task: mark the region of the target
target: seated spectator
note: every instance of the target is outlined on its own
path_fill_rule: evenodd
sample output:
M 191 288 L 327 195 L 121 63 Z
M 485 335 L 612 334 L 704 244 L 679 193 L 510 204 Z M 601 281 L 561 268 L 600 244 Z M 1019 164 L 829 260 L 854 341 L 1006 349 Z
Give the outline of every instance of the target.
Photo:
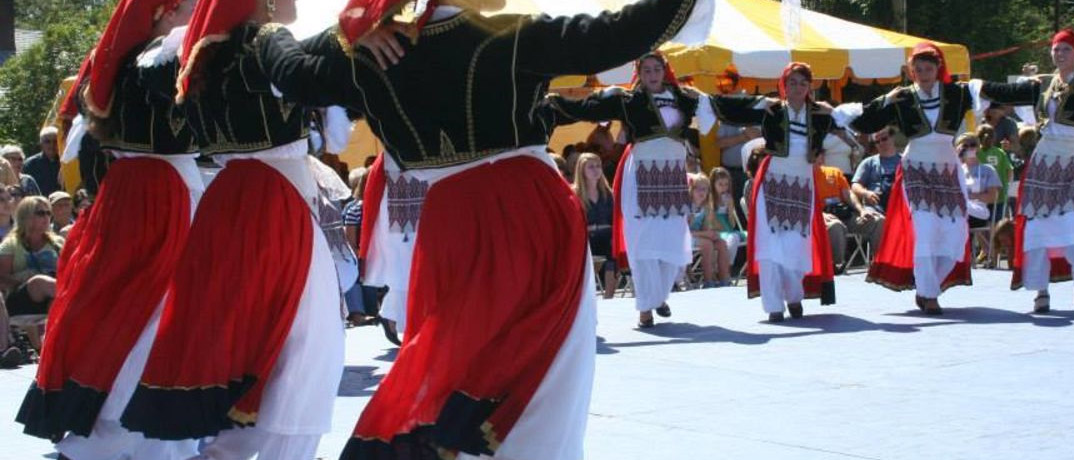
M 5 187 L 13 185 L 18 185 L 20 184 L 18 176 L 9 162 L 0 156 L 0 187 Z
M 74 219 L 74 211 L 73 200 L 70 194 L 63 191 L 56 191 L 49 195 L 49 201 L 52 212 L 52 231 L 65 238 L 70 227 L 73 223 Z
M 604 174 L 601 158 L 593 153 L 580 153 L 576 164 L 573 188 L 586 210 L 589 242 L 592 254 L 605 259 L 600 269 L 604 282 L 604 298 L 611 299 L 618 284 L 616 260 L 612 253 L 612 218 L 614 211 L 614 201 L 611 188 Z
M 746 178 L 743 188 L 743 192 L 741 202 L 742 209 L 747 221 L 750 218 L 749 213 L 752 197 L 753 179 L 759 169 L 760 163 L 764 157 L 765 142 L 763 138 L 757 138 L 746 143 L 742 148 L 743 150 Z
M 51 231 L 51 212 L 48 201 L 44 197 L 34 196 L 25 198 L 15 210 L 15 227 L 0 243 L 0 287 L 6 294 L 5 302 L 8 314 L 12 319 L 29 315 L 46 315 L 55 295 L 57 263 L 64 239 Z M 40 350 L 41 343 L 38 330 L 29 331 L 31 343 L 35 349 Z
M 894 182 L 895 176 L 902 159 L 901 155 L 896 151 L 893 128 L 889 127 L 871 135 L 878 154 L 866 158 L 859 164 L 852 180 L 852 191 L 861 203 L 866 207 L 876 211 L 880 214 L 884 214 Z
M 619 162 L 623 156 L 626 146 L 624 129 L 620 129 L 618 139 L 612 135 L 611 130 L 612 123 L 598 123 L 586 138 L 586 149 L 582 150 L 597 154 L 600 158 L 603 164 L 605 177 L 609 183 L 613 182 L 615 177 Z
M 62 189 L 60 182 L 60 162 L 58 146 L 58 129 L 53 126 L 47 126 L 40 131 L 39 138 L 40 152 L 27 158 L 21 171 L 33 177 L 39 187 L 40 194 L 45 196 Z
M 578 149 L 578 145 L 572 144 L 563 147 L 562 154 L 563 158 L 564 158 L 568 173 L 568 177 L 574 178 L 576 173 L 575 169 L 578 162 L 578 158 L 583 151 Z
M 24 363 L 24 356 L 22 352 L 18 347 L 14 346 L 14 342 L 9 319 L 6 308 L 2 306 L 2 298 L 0 298 L 0 369 L 13 369 Z
M 561 175 L 565 180 L 569 182 L 573 182 L 573 179 L 567 167 L 566 161 L 561 155 L 554 153 L 549 153 L 557 169 Z
M 746 243 L 746 233 L 735 212 L 734 199 L 732 191 L 733 177 L 730 171 L 722 167 L 716 167 L 711 172 L 709 178 L 712 185 L 712 197 L 714 202 L 716 222 L 722 229 L 719 233 L 720 238 L 725 242 L 729 252 L 728 257 L 733 266 L 736 259 L 739 248 Z
M 864 207 L 852 192 L 841 169 L 824 165 L 825 154 L 818 157 L 815 176 L 818 198 L 824 203 L 823 216 L 829 237 L 834 265 L 842 272 L 846 267 L 845 253 L 847 246 L 847 232 L 849 231 L 862 237 L 863 242 L 868 242 L 874 250 L 879 246 L 883 229 L 883 216 L 874 209 Z
M 720 236 L 720 232 L 725 230 L 716 220 L 712 199 L 712 186 L 708 178 L 702 174 L 689 174 L 690 192 L 693 206 L 688 221 L 691 234 L 693 238 L 693 248 L 700 253 L 703 273 L 703 288 L 722 287 L 730 284 L 730 262 L 728 246 Z
M 1027 126 L 1019 129 L 1019 140 L 1022 150 L 1021 154 L 1016 154 L 1013 171 L 1014 177 L 1017 181 L 1022 178 L 1023 171 L 1025 166 L 1029 161 L 1032 155 L 1035 150 L 1040 137 L 1038 129 L 1031 126 Z
M 24 152 L 20 147 L 13 145 L 8 145 L 3 147 L 2 156 L 11 166 L 18 180 L 18 184 L 21 188 L 24 195 L 42 195 L 41 191 L 35 179 L 31 176 L 23 172 L 23 167 L 25 160 Z
M 348 173 L 348 181 L 352 188 L 352 199 L 342 208 L 342 214 L 345 237 L 355 254 L 360 254 L 360 238 L 363 214 L 363 196 L 369 169 L 362 167 L 358 167 Z M 376 323 L 377 311 L 377 304 L 375 295 L 368 299 L 369 292 L 362 284 L 360 275 L 359 282 L 349 288 L 344 294 L 344 298 L 348 312 L 347 321 L 350 325 L 357 326 L 371 325 Z
M 760 138 L 762 134 L 760 128 L 756 126 L 740 127 L 725 123 L 720 123 L 717 132 L 716 146 L 721 150 L 720 157 L 720 164 L 731 174 L 732 182 L 732 191 L 736 204 L 742 200 L 744 187 L 747 179 L 745 167 L 749 152 L 743 152 L 743 145 L 753 139 Z
M 835 131 L 832 135 L 826 136 L 822 146 L 825 156 L 825 164 L 831 167 L 835 167 L 841 170 L 848 180 L 854 175 L 854 166 L 860 162 L 861 158 L 861 154 L 860 149 L 855 140 L 844 131 Z
M 7 236 L 13 227 L 14 223 L 13 217 L 16 206 L 16 201 L 9 187 L 0 187 L 0 240 Z
M 5 188 L 12 197 L 14 207 L 18 208 L 17 207 L 25 197 L 25 193 L 21 186 L 11 186 Z
M 73 212 L 76 219 L 88 210 L 91 206 L 93 202 L 92 198 L 87 190 L 83 188 L 76 191 L 73 201 L 74 203 L 74 210 Z
M 977 154 L 980 148 L 979 138 L 973 134 L 962 134 L 956 141 L 955 147 L 962 162 L 962 171 L 965 177 L 970 207 L 969 223 L 971 228 L 982 228 L 990 226 L 990 218 L 993 214 L 987 209 L 996 203 L 1000 194 L 1001 183 L 999 175 L 990 165 L 982 164 L 977 160 Z M 981 215 L 974 216 L 973 208 L 984 210 Z
M 348 172 L 347 179 L 348 186 L 354 191 L 358 186 L 360 181 L 364 179 L 365 176 L 368 172 L 368 168 L 364 167 L 356 167 Z
M 999 196 L 996 202 L 991 208 L 991 212 L 1001 218 L 1004 214 L 1008 197 L 1008 189 L 1013 173 L 1013 168 L 1008 153 L 1003 149 L 996 146 L 994 128 L 987 124 L 982 124 L 978 128 L 976 133 L 980 141 L 980 149 L 977 154 L 978 163 L 989 165 L 997 172 L 1000 180 Z
M 1013 112 L 1013 107 L 1004 104 L 992 103 L 985 113 L 985 123 L 993 127 L 995 136 L 995 143 L 1004 150 L 1010 152 L 1022 152 L 1022 147 L 1020 144 L 1018 136 L 1019 130 L 1017 122 L 1010 116 Z

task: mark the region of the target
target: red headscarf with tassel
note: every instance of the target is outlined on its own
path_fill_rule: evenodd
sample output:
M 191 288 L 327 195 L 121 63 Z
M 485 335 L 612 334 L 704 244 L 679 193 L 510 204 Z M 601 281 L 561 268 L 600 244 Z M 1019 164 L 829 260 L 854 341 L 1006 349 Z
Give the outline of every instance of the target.
M 938 71 L 937 77 L 939 81 L 945 84 L 953 82 L 947 66 L 945 56 L 941 49 L 935 44 L 928 41 L 917 43 L 913 49 L 907 63 L 911 79 L 916 79 L 913 70 L 913 61 L 920 56 L 930 56 L 939 60 Z
M 647 59 L 656 59 L 661 62 L 664 68 L 664 73 L 663 82 L 668 85 L 675 86 L 679 85 L 675 72 L 663 53 L 657 51 L 653 51 L 644 55 L 635 62 L 633 74 L 631 80 L 631 87 L 636 87 L 639 83 L 641 64 Z
M 1051 45 L 1054 46 L 1060 43 L 1066 43 L 1074 47 L 1074 32 L 1070 28 L 1061 30 L 1054 35 L 1051 41 Z
M 778 82 L 778 90 L 781 99 L 786 99 L 786 83 L 791 74 L 797 73 L 807 78 L 808 81 L 812 82 L 813 78 L 813 74 L 811 68 L 808 64 L 801 62 L 790 62 L 784 69 Z M 806 99 L 811 100 L 811 94 L 807 94 Z
M 340 30 L 347 43 L 353 46 L 357 41 L 376 28 L 379 23 L 386 17 L 392 14 L 406 2 L 406 0 L 350 0 L 345 8 L 339 15 L 339 22 Z M 439 0 L 418 0 L 415 9 L 415 13 L 418 18 L 417 25 L 419 29 L 426 23 L 438 4 Z
M 180 73 L 177 83 L 177 101 L 182 102 L 190 86 L 190 77 L 197 65 L 197 61 L 200 50 L 211 43 L 228 40 L 231 30 L 250 19 L 257 9 L 257 0 L 199 0 L 190 20 L 179 57 L 181 66 Z
M 155 23 L 165 13 L 177 7 L 181 0 L 120 0 L 96 47 L 92 50 L 83 63 L 77 80 L 71 92 L 76 93 L 79 86 L 85 81 L 84 100 L 87 110 L 99 117 L 107 117 L 110 111 L 115 78 L 123 61 L 134 48 L 153 37 Z M 61 114 L 73 116 L 77 111 L 73 95 L 69 94 L 61 108 Z
M 79 88 L 82 82 L 86 79 L 90 69 L 92 60 L 92 49 L 81 65 L 74 84 L 70 87 L 60 107 L 59 113 L 62 118 L 73 119 L 79 114 L 78 101 Z

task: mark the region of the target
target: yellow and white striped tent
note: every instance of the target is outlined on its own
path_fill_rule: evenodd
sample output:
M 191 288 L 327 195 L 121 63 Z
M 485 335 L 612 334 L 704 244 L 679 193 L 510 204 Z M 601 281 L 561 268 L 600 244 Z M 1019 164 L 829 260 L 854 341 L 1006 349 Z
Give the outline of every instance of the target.
M 734 68 L 741 77 L 757 80 L 773 80 L 778 78 L 786 64 L 795 61 L 806 62 L 812 66 L 816 80 L 842 80 L 848 78 L 889 80 L 899 78 L 911 48 L 924 39 L 868 26 L 803 9 L 796 9 L 790 19 L 781 2 L 770 0 L 715 0 L 715 14 L 710 34 L 704 45 L 691 47 L 670 43 L 663 47 L 678 76 L 721 75 Z M 531 14 L 543 11 L 548 14 L 595 13 L 605 10 L 616 10 L 637 0 L 508 0 L 508 7 L 501 12 Z M 937 43 L 945 53 L 951 74 L 970 75 L 969 51 L 964 45 Z M 602 85 L 628 84 L 632 70 L 629 65 L 596 76 Z M 581 85 L 585 77 L 568 77 L 557 81 L 553 86 L 560 88 Z M 787 32 L 790 22 L 797 33 L 791 37 Z

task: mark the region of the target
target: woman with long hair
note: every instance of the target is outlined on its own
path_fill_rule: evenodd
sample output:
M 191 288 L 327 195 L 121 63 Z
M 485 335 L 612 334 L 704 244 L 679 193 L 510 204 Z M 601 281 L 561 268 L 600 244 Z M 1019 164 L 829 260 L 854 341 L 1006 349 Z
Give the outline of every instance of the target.
M 590 250 L 593 255 L 606 258 L 598 271 L 604 282 L 604 299 L 611 299 L 618 284 L 616 263 L 612 253 L 612 218 L 614 211 L 614 201 L 611 188 L 604 175 L 601 158 L 594 153 L 586 152 L 578 155 L 574 172 L 573 189 L 586 211 Z
M 691 200 L 691 212 L 688 217 L 688 221 L 693 243 L 693 249 L 700 253 L 703 277 L 703 288 L 723 287 L 730 284 L 730 253 L 726 242 L 720 235 L 724 229 L 717 219 L 713 199 L 711 182 L 706 175 L 699 173 L 688 174 Z
M 4 302 L 9 318 L 28 315 L 45 316 L 49 314 L 56 292 L 59 255 L 64 243 L 63 239 L 51 231 L 51 212 L 47 199 L 40 196 L 32 196 L 24 199 L 16 208 L 13 228 L 0 243 L 0 287 L 6 295 Z M 34 328 L 29 335 L 32 347 L 40 351 L 43 345 L 37 332 Z
M 764 142 L 764 156 L 754 177 L 749 203 L 747 239 L 748 297 L 761 296 L 764 310 L 772 322 L 783 322 L 785 309 L 794 318 L 803 317 L 802 299 L 819 297 L 824 305 L 834 303 L 835 297 L 830 247 L 823 223 L 822 212 L 823 203 L 819 203 L 814 182 L 815 159 L 821 151 L 825 137 L 837 129 L 826 105 L 815 102 L 811 97 L 812 70 L 806 63 L 794 62 L 786 66 L 779 81 L 780 98 L 776 100 L 761 97 L 711 96 L 711 107 L 721 122 L 740 125 L 760 125 Z
M 98 196 L 101 203 L 75 221 L 61 260 L 56 296 L 48 321 L 45 347 L 34 383 L 27 393 L 17 418 L 29 435 L 55 439 L 67 435 L 56 448 L 69 458 L 188 458 L 196 453 L 196 442 L 149 440 L 120 426 L 119 418 L 144 368 L 178 259 L 183 250 L 197 199 L 204 188 L 194 160 L 192 136 L 174 102 L 177 51 L 193 7 L 193 0 L 122 0 L 117 8 L 62 110 L 71 115 L 80 108 L 91 132 L 116 158 Z M 73 206 L 68 195 L 56 191 L 53 203 L 66 201 L 68 215 Z
M 738 216 L 734 202 L 733 177 L 728 169 L 718 166 L 711 170 L 709 177 L 712 187 L 712 196 L 716 220 L 720 227 L 719 236 L 725 243 L 728 249 L 728 256 L 730 264 L 734 264 L 739 247 L 746 243 L 746 234 Z
M 613 86 L 580 100 L 572 100 L 556 95 L 547 96 L 546 101 L 554 125 L 574 123 L 581 120 L 594 122 L 616 120 L 623 122 L 630 147 L 620 160 L 613 188 L 617 202 L 613 249 L 622 266 L 629 266 L 634 284 L 636 308 L 639 312 L 638 328 L 654 327 L 653 311 L 664 318 L 672 315 L 667 300 L 673 286 L 692 257 L 690 232 L 686 218 L 690 210 L 686 163 L 688 152 L 684 135 L 696 113 L 700 94 L 693 89 L 681 87 L 664 55 L 658 52 L 649 52 L 635 62 L 635 82 L 630 90 Z

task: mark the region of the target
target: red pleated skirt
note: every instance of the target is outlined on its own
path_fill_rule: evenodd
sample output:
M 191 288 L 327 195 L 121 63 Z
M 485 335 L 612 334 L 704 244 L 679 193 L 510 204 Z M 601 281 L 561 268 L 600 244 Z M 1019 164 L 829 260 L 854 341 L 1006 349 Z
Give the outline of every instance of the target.
M 313 242 L 310 207 L 287 178 L 266 163 L 251 159 L 234 159 L 217 176 L 202 196 L 186 248 L 176 270 L 173 291 L 163 311 L 158 333 L 141 381 L 120 421 L 127 428 L 158 439 L 194 439 L 215 435 L 224 429 L 255 424 L 262 393 L 293 323 L 308 276 Z
M 910 208 L 903 189 L 903 171 L 901 163 L 896 170 L 896 177 L 885 213 L 884 234 L 865 281 L 878 284 L 895 291 L 911 290 L 915 288 L 915 278 L 913 273 L 915 246 L 914 229 Z M 958 285 L 972 285 L 970 248 L 971 242 L 967 239 L 965 255 L 962 262 L 958 262 L 941 284 L 942 291 Z
M 515 157 L 477 166 L 442 179 L 430 189 L 423 208 L 416 243 L 408 310 L 407 337 L 391 370 L 363 412 L 342 459 L 435 458 L 460 452 L 492 455 L 511 430 L 541 382 L 574 322 L 587 275 L 587 238 L 582 205 L 555 170 L 534 157 Z
M 188 237 L 191 209 L 190 190 L 175 168 L 163 160 L 145 157 L 118 159 L 111 166 L 94 204 L 87 214 L 77 220 L 62 251 L 58 271 L 56 295 L 49 314 L 46 335 L 37 376 L 24 401 L 17 418 L 28 434 L 48 438 L 70 431 L 83 436 L 88 436 L 125 360 L 165 295 Z

